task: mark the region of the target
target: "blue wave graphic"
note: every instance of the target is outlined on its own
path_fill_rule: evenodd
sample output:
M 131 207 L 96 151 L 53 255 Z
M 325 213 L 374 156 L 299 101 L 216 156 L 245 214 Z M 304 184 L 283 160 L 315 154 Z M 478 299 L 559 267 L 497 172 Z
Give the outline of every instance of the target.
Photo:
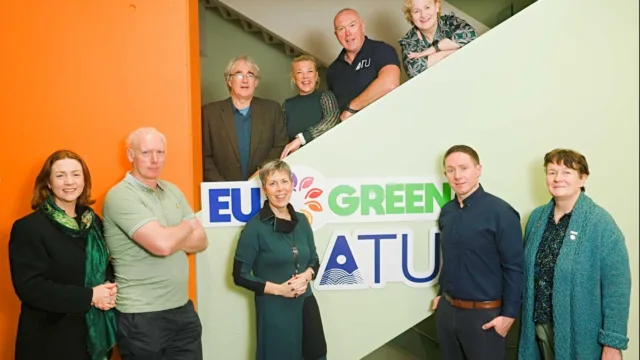
M 320 281 L 320 285 L 348 285 L 363 284 L 364 282 L 359 269 L 356 269 L 353 273 L 349 273 L 339 268 L 335 268 L 331 269 L 326 269 Z

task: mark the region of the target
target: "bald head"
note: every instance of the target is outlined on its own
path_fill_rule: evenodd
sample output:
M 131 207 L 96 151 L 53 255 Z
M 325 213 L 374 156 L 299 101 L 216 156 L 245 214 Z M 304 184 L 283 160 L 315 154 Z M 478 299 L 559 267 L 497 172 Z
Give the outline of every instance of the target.
M 362 21 L 358 12 L 355 10 L 351 8 L 344 8 L 337 13 L 334 18 L 334 27 L 336 27 L 336 24 L 339 18 L 341 18 L 343 15 L 352 17 L 360 21 Z
M 361 48 L 364 43 L 365 36 L 364 33 L 364 23 L 356 10 L 350 8 L 346 8 L 339 11 L 334 18 L 334 32 L 339 42 L 346 51 L 349 57 L 354 57 Z
M 127 156 L 133 167 L 131 174 L 151 188 L 155 188 L 158 179 L 163 169 L 165 161 L 166 145 L 166 140 L 164 135 L 153 127 L 143 127 L 132 132 L 127 139 Z
M 143 127 L 138 129 L 137 129 L 130 133 L 127 139 L 127 149 L 137 149 L 142 138 L 152 137 L 156 137 L 161 140 L 161 141 L 166 147 L 166 138 L 163 134 L 153 127 Z

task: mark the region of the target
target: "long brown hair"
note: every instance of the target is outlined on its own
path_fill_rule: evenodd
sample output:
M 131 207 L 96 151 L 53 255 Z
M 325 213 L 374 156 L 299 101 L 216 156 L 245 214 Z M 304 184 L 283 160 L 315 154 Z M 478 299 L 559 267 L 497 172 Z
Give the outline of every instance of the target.
M 68 150 L 58 150 L 51 154 L 45 161 L 35 181 L 31 203 L 31 208 L 35 210 L 39 209 L 42 204 L 52 193 L 49 187 L 51 172 L 53 164 L 59 160 L 68 159 L 72 159 L 77 161 L 81 164 L 84 180 L 84 188 L 81 194 L 77 200 L 77 205 L 82 206 L 88 206 L 94 204 L 95 200 L 91 199 L 91 176 L 88 167 L 82 158 L 75 152 Z

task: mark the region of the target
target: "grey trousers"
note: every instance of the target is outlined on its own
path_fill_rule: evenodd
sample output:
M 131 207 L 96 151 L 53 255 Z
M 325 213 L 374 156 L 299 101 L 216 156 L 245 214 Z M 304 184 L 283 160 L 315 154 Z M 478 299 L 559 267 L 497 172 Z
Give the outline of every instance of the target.
M 542 360 L 555 360 L 554 341 L 554 333 L 553 324 L 536 324 L 535 326 L 536 340 L 541 354 Z

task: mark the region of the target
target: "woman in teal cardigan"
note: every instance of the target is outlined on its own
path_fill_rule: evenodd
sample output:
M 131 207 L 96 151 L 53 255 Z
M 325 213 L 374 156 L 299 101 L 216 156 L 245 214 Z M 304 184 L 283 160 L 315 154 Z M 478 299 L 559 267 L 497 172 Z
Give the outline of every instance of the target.
M 556 149 L 545 155 L 544 163 L 547 187 L 553 198 L 549 203 L 534 210 L 527 223 L 525 231 L 525 280 L 519 349 L 519 360 L 556 359 L 571 360 L 621 359 L 621 350 L 626 349 L 628 343 L 627 326 L 629 313 L 631 280 L 628 255 L 623 235 L 610 214 L 584 193 L 584 184 L 589 174 L 586 158 L 573 150 Z

